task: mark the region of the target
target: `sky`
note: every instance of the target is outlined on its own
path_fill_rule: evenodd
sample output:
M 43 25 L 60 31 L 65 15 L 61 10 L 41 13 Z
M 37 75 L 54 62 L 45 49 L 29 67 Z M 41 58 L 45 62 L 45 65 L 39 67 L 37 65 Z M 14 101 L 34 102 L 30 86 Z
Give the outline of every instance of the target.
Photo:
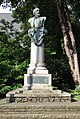
M 11 13 L 10 9 L 9 11 L 10 8 L 6 8 L 2 9 L 4 8 L 0 6 L 0 13 Z
M 6 0 L 4 0 L 3 4 L 0 5 L 0 13 L 11 13 L 10 9 L 11 3 L 12 2 L 7 3 L 7 6 L 5 1 Z

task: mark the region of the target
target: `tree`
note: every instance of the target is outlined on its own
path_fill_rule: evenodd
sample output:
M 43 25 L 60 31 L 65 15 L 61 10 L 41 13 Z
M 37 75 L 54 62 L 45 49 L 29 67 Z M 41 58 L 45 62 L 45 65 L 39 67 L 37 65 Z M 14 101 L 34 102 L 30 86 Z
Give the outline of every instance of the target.
M 13 28 L 13 27 L 12 23 L 6 22 L 4 21 L 6 20 L 1 20 L 0 23 L 0 28 L 2 32 L 0 32 L 0 97 L 4 97 L 6 93 L 10 90 L 17 88 L 17 87 L 21 87 L 23 84 L 23 80 L 24 76 L 23 76 L 26 71 L 26 67 L 28 66 L 29 55 L 29 49 L 27 41 L 26 43 L 26 47 L 24 43 L 25 38 L 24 36 L 23 40 L 24 41 L 20 42 L 21 41 L 23 36 L 23 32 L 14 31 Z M 27 56 L 28 58 L 26 58 Z
M 66 1 L 64 0 L 57 0 L 57 7 L 59 16 L 60 22 L 62 29 L 64 40 L 65 50 L 68 57 L 69 63 L 71 70 L 73 78 L 76 84 L 79 84 L 80 83 L 80 79 L 79 68 L 78 57 L 76 48 L 76 44 L 74 35 L 72 29 L 69 15 Z

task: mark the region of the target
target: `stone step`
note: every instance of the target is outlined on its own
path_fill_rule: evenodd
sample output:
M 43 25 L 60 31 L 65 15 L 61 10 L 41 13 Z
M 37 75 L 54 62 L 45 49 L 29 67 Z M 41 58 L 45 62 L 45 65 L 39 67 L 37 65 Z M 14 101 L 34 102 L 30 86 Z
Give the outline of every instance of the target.
M 41 114 L 35 115 L 37 114 L 33 115 L 32 114 L 28 115 L 24 114 L 26 115 L 18 114 L 14 115 L 16 114 L 13 115 L 9 114 L 7 115 L 0 115 L 0 119 L 80 119 L 80 114 L 54 114 L 50 115 L 52 114 L 48 115 L 50 114 L 45 115 L 47 114 L 43 115 Z
M 39 115 L 36 114 L 32 115 L 33 114 L 23 114 L 25 115 L 21 114 L 12 114 L 14 115 L 10 114 L 6 114 L 4 115 L 0 115 L 0 119 L 80 119 L 80 114 L 43 114 L 45 115 L 41 114 L 37 114 Z
M 64 113 L 69 114 L 73 114 L 71 115 L 76 114 L 80 114 L 80 103 L 75 103 L 71 102 L 73 103 L 11 103 L 3 105 L 0 106 L 0 114 L 66 114 Z
M 61 103 L 63 102 L 59 103 L 61 102 L 48 103 L 44 102 L 46 103 L 41 102 L 43 103 L 40 102 L 34 103 L 29 102 L 31 103 L 27 102 L 28 103 L 10 103 L 4 102 L 6 103 L 2 102 L 4 103 L 0 104 L 0 119 L 80 119 L 80 102 L 67 102 L 63 103 L 65 102 Z
M 71 94 L 67 93 L 68 92 L 63 92 L 60 90 L 36 90 L 38 91 L 34 90 L 24 90 L 23 88 L 21 89 L 16 89 L 18 90 L 8 92 L 6 95 L 7 102 L 15 102 L 19 103 L 32 102 L 52 102 L 50 103 L 57 102 L 71 102 Z

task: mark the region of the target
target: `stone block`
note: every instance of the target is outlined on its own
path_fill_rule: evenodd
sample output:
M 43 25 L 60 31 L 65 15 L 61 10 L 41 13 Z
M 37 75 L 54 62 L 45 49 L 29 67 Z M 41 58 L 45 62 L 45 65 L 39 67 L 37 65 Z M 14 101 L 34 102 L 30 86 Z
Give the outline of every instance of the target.
M 44 88 L 46 89 L 49 88 L 47 89 L 51 88 L 52 90 L 51 86 L 52 82 L 51 81 L 51 74 L 44 75 L 36 74 L 24 74 L 24 88 L 26 88 L 26 90 L 29 89 L 44 89 Z

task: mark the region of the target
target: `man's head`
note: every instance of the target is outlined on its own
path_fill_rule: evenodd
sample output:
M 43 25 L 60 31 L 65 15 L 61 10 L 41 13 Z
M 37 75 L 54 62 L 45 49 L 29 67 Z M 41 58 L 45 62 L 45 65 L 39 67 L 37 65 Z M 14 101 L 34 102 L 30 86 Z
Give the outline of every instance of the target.
M 40 9 L 39 8 L 35 8 L 33 11 L 33 15 L 36 17 L 40 16 Z

